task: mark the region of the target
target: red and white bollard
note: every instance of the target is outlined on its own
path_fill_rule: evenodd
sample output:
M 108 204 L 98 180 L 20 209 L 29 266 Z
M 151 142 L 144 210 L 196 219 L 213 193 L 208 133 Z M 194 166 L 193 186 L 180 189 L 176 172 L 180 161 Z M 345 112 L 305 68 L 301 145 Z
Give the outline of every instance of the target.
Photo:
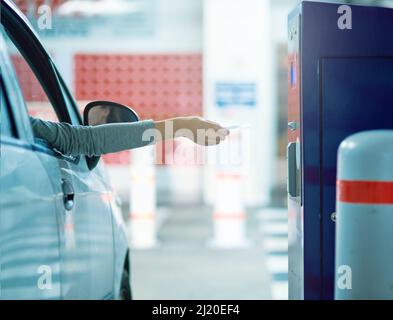
M 340 146 L 338 160 L 336 242 L 336 273 L 335 298 L 339 300 L 367 300 L 371 299 L 393 300 L 393 130 L 383 130 L 358 133 L 347 138 Z
M 216 182 L 218 190 L 215 203 L 213 216 L 214 232 L 214 237 L 211 244 L 213 247 L 224 248 L 230 248 L 245 247 L 249 244 L 246 238 L 246 214 L 241 197 L 242 191 L 242 174 L 239 172 L 226 172 L 222 171 L 217 173 Z
M 135 248 L 144 249 L 152 248 L 157 244 L 156 235 L 156 179 L 153 152 L 154 154 L 154 149 L 153 145 L 141 148 L 132 150 L 132 162 L 130 172 L 130 179 L 131 183 L 130 188 L 130 234 L 131 246 Z
M 172 154 L 173 159 L 169 162 L 172 164 L 168 166 L 169 175 L 171 183 L 170 185 L 171 197 L 171 203 L 175 205 L 195 205 L 199 204 L 201 200 L 202 182 L 201 172 L 202 168 L 200 165 L 201 147 L 189 140 L 182 138 L 184 139 L 178 139 L 174 141 L 174 150 Z
M 220 147 L 223 155 L 227 155 L 227 160 L 220 157 L 217 159 L 218 163 L 216 169 L 216 193 L 213 216 L 214 237 L 211 243 L 211 247 L 227 249 L 247 247 L 249 242 L 246 236 L 246 211 L 244 205 L 243 193 L 244 183 L 243 179 L 244 173 L 244 165 L 242 157 L 242 145 L 241 132 L 237 130 L 228 137 L 228 141 L 224 142 Z M 237 159 L 232 158 L 233 152 L 237 153 Z

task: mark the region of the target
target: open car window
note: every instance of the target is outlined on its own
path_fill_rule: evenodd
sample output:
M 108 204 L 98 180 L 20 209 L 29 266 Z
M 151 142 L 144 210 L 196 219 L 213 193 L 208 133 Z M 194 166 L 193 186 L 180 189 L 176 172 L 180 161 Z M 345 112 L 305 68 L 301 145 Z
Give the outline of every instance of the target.
M 25 59 L 9 37 L 6 30 L 3 34 L 8 53 L 17 78 L 16 80 L 23 95 L 28 114 L 30 116 L 45 120 L 56 121 L 60 121 L 50 101 L 38 79 Z

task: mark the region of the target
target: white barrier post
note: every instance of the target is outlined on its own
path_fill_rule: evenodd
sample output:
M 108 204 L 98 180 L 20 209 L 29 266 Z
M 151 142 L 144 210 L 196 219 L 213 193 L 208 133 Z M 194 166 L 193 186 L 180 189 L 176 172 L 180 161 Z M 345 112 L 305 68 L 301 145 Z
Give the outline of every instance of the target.
M 156 237 L 156 181 L 154 159 L 154 145 L 132 150 L 132 157 L 130 175 L 130 179 L 131 183 L 130 188 L 130 232 L 131 246 L 135 248 L 142 249 L 152 248 L 157 244 Z
M 198 164 L 198 154 L 200 151 L 200 147 L 187 139 L 178 139 L 174 143 L 173 162 L 168 166 L 171 182 L 170 186 L 171 194 L 171 203 L 175 205 L 196 205 L 200 203 L 201 199 L 201 168 Z
M 246 211 L 244 207 L 243 190 L 243 166 L 242 141 L 240 131 L 236 130 L 237 132 L 231 133 L 227 141 L 220 146 L 222 153 L 219 154 L 224 156 L 228 159 L 223 159 L 220 155 L 216 168 L 216 193 L 213 216 L 214 236 L 211 246 L 217 248 L 229 249 L 246 247 L 250 244 L 246 237 Z M 237 154 L 238 159 L 233 159 L 233 151 Z
M 374 299 L 393 300 L 393 130 L 364 132 L 353 135 L 348 138 L 340 145 L 338 160 L 336 240 L 336 273 L 335 298 L 339 300 L 365 300 Z

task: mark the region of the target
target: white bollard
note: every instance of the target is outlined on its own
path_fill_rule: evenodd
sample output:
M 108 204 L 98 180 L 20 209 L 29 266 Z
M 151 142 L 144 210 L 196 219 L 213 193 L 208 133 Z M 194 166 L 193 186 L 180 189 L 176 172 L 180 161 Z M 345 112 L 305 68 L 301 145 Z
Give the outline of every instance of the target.
M 172 165 L 168 166 L 170 181 L 171 203 L 174 205 L 183 206 L 185 205 L 190 206 L 200 204 L 202 196 L 201 195 L 201 167 L 194 165 Z
M 393 299 L 393 130 L 373 131 L 360 133 L 350 136 L 340 145 L 338 159 L 336 249 L 336 273 L 335 296 L 336 300 Z
M 214 236 L 211 246 L 218 248 L 232 248 L 247 247 L 249 243 L 246 237 L 246 213 L 240 198 L 242 193 L 242 175 L 238 172 L 222 172 L 217 173 L 216 182 L 218 190 L 216 197 L 216 201 L 213 214 Z
M 232 157 L 233 151 L 241 155 L 241 145 L 242 141 L 240 131 L 230 135 L 227 142 L 224 142 L 220 147 L 223 154 L 229 157 L 225 160 L 219 157 L 216 169 L 216 193 L 213 216 L 214 237 L 211 243 L 211 247 L 227 249 L 248 247 L 249 242 L 246 236 L 246 211 L 244 207 L 243 190 L 244 183 L 243 178 L 243 159 L 239 158 L 235 159 Z
M 130 176 L 130 235 L 131 245 L 133 248 L 146 249 L 155 247 L 157 243 L 156 236 L 156 181 L 154 161 L 154 146 L 149 146 L 137 149 L 133 149 L 132 154 Z
M 168 167 L 170 180 L 171 203 L 175 205 L 195 205 L 200 204 L 202 196 L 201 191 L 202 191 L 201 182 L 202 182 L 200 161 L 201 147 L 186 139 L 177 139 L 174 143 L 174 151 L 172 155 L 171 163 Z

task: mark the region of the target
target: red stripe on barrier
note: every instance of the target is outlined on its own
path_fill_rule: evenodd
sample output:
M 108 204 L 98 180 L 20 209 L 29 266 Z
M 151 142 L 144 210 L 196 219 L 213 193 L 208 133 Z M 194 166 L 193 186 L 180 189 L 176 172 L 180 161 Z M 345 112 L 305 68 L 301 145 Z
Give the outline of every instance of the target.
M 361 204 L 393 204 L 393 182 L 369 181 L 351 181 L 337 180 L 337 195 L 338 201 L 343 202 Z
M 213 219 L 216 220 L 240 220 L 245 219 L 245 215 L 244 213 L 232 214 L 216 213 L 213 215 Z
M 67 231 L 73 231 L 74 229 L 74 224 L 72 223 L 68 223 L 64 225 L 64 229 Z
M 113 195 L 110 193 L 104 193 L 100 195 L 101 198 L 104 202 L 109 203 L 113 200 Z
M 153 214 L 139 214 L 133 213 L 129 215 L 129 218 L 132 220 L 155 220 L 155 215 Z
M 218 173 L 217 176 L 218 179 L 227 179 L 240 180 L 242 179 L 242 175 L 240 174 Z

